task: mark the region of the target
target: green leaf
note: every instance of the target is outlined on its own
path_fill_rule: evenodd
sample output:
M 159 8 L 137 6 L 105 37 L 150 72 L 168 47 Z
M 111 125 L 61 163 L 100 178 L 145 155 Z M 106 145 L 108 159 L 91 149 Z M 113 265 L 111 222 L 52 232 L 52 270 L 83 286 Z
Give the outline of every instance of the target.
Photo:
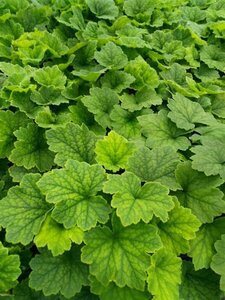
M 70 229 L 66 229 L 60 224 L 59 224 L 52 219 L 50 215 L 48 215 L 41 228 L 39 232 L 35 237 L 34 242 L 38 247 L 42 247 L 47 246 L 50 251 L 51 251 L 53 256 L 56 256 L 64 253 L 65 251 L 70 250 L 71 246 L 72 241 L 73 242 L 77 244 L 81 244 L 83 239 L 83 232 L 80 228 L 75 226 Z
M 129 16 L 135 17 L 136 15 L 146 13 L 144 14 L 148 13 L 150 16 L 155 6 L 153 1 L 151 0 L 125 0 L 124 2 L 124 6 L 123 6 L 125 13 Z
M 76 69 L 76 67 L 87 67 L 92 64 L 93 58 L 94 60 L 94 55 L 96 51 L 97 45 L 97 41 L 95 40 L 90 40 L 90 41 L 83 43 L 81 42 L 82 47 L 80 49 L 76 50 L 74 59 L 72 60 L 74 68 Z M 79 43 L 78 45 L 73 46 L 75 47 L 78 47 Z
M 0 201 L 0 208 L 1 212 L 0 217 L 0 223 L 6 230 L 6 238 L 8 242 L 17 243 L 21 243 L 25 245 L 29 244 L 32 240 L 34 235 L 35 235 L 39 232 L 41 225 L 45 218 L 47 213 L 52 207 L 47 203 L 46 203 L 44 198 L 36 184 L 41 176 L 38 174 L 26 174 L 21 181 L 20 186 L 13 187 L 9 189 L 8 194 L 5 198 Z
M 105 129 L 100 126 L 94 119 L 94 118 L 93 114 L 89 112 L 87 108 L 84 106 L 82 102 L 77 102 L 77 104 L 68 107 L 70 112 L 69 117 L 73 123 L 77 124 L 81 126 L 83 123 L 92 131 L 96 134 L 99 135 L 104 135 L 105 133 Z
M 37 291 L 43 291 L 45 296 L 54 295 L 60 293 L 67 298 L 73 297 L 77 293 L 82 289 L 82 285 L 86 285 L 87 281 L 88 271 L 87 267 L 80 260 L 80 254 L 78 249 L 74 248 L 67 252 L 62 255 L 54 257 L 48 252 L 44 252 L 40 255 L 36 255 L 31 261 L 30 264 L 32 271 L 29 277 L 29 286 L 33 289 Z
M 164 44 L 163 47 L 162 51 L 163 53 L 163 57 L 164 61 L 171 63 L 175 61 L 184 59 L 186 53 L 185 48 L 182 44 L 182 42 L 180 41 L 175 40 Z
M 101 300 L 123 300 L 127 299 L 132 300 L 147 300 L 149 299 L 149 295 L 147 293 L 132 289 L 126 286 L 122 288 L 118 287 L 115 283 L 111 283 L 105 287 L 106 286 L 102 285 L 99 281 L 98 282 L 94 276 L 90 276 L 91 281 L 90 286 L 91 284 L 91 291 L 96 294 L 99 295 Z
M 124 109 L 119 105 L 115 105 L 110 115 L 110 117 L 112 120 L 112 126 L 115 131 L 120 134 L 124 136 L 125 138 L 130 139 L 134 138 L 141 137 L 141 129 L 140 125 L 137 120 L 137 116 L 141 114 L 142 113 L 147 113 L 150 111 L 145 111 L 139 112 L 141 111 L 135 112 L 130 112 Z
M 147 30 L 139 28 L 129 23 L 128 23 L 123 26 L 123 27 L 116 30 L 116 35 L 117 33 L 118 37 L 117 43 L 122 46 L 124 46 L 131 49 L 132 48 L 143 48 L 146 46 L 146 42 L 144 41 L 143 34 L 147 32 L 145 31 Z
M 212 109 L 212 113 L 217 116 L 221 118 L 225 118 L 225 103 L 224 96 L 223 94 L 219 95 L 221 94 L 217 95 L 214 95 L 216 96 L 211 99 Z
M 103 66 L 97 65 L 92 65 L 83 67 L 79 68 L 75 69 L 77 70 L 72 71 L 72 74 L 86 81 L 93 82 L 97 81 L 100 76 L 105 73 L 107 69 L 102 67 Z
M 222 235 L 221 240 L 218 240 L 215 244 L 216 254 L 213 256 L 211 264 L 211 268 L 218 274 L 221 276 L 220 281 L 220 287 L 222 291 L 225 291 L 225 259 L 224 255 L 225 249 L 225 235 Z
M 64 88 L 66 81 L 66 76 L 60 70 L 56 64 L 55 66 L 51 67 L 46 67 L 38 69 L 34 72 L 33 77 L 36 82 L 43 86 L 50 87 L 58 88 L 60 89 Z
M 157 225 L 159 229 L 159 234 L 161 238 L 165 248 L 171 251 L 177 253 L 175 254 L 186 253 L 189 249 L 189 245 L 188 241 L 195 238 L 195 232 L 197 232 L 201 224 L 195 215 L 192 214 L 190 209 L 180 206 L 179 202 L 175 199 L 175 206 L 173 210 L 169 212 L 169 218 L 166 223 L 160 222 Z
M 119 99 L 116 93 L 112 90 L 108 88 L 104 87 L 105 88 L 99 88 L 95 87 L 90 89 L 90 96 L 86 96 L 82 98 L 82 100 L 83 104 L 87 107 L 90 112 L 94 114 L 95 119 L 101 126 L 105 128 L 110 126 L 111 121 L 109 115 L 111 112 L 115 104 L 119 103 Z
M 136 175 L 143 181 L 157 181 L 173 190 L 180 188 L 179 184 L 176 182 L 174 173 L 175 173 L 176 166 L 179 161 L 178 156 L 174 148 L 169 146 L 165 146 L 163 147 L 158 147 L 151 150 L 146 147 L 139 148 L 130 158 L 128 162 L 128 170 L 132 172 Z
M 4 158 L 9 156 L 14 146 L 14 143 L 16 139 L 13 133 L 21 127 L 24 126 L 28 123 L 28 119 L 27 118 L 22 112 L 18 112 L 14 113 L 8 110 L 9 111 L 0 111 L 0 124 L 1 122 L 0 131 L 0 158 Z
M 24 31 L 29 32 L 35 30 L 35 28 L 43 28 L 43 27 L 48 25 L 50 20 L 50 16 L 52 15 L 52 8 L 46 5 L 38 6 L 33 3 L 32 4 L 34 5 L 30 5 L 30 2 L 29 5 L 26 9 L 20 10 L 17 13 L 17 19 L 24 28 Z
M 211 68 L 221 70 L 219 71 L 224 71 L 225 69 L 225 57 L 223 49 L 220 48 L 216 45 L 212 45 L 204 45 L 200 51 L 200 59 L 207 65 Z
M 166 110 L 161 110 L 156 114 L 148 114 L 141 116 L 137 118 L 142 127 L 142 132 L 147 138 L 146 145 L 151 148 L 162 146 L 171 146 L 178 150 L 186 150 L 191 144 L 189 140 L 185 136 L 185 131 L 178 129 L 174 123 L 167 117 L 168 113 Z
M 71 9 L 66 11 L 62 11 L 61 15 L 58 17 L 55 18 L 61 23 L 65 25 L 77 30 L 83 30 L 85 27 L 85 22 L 82 13 L 81 9 L 77 7 L 72 6 Z
M 42 110 L 42 107 L 41 107 L 36 104 L 30 99 L 31 93 L 30 91 L 26 92 L 17 92 L 13 91 L 11 94 L 11 102 L 12 106 L 19 108 L 20 111 L 25 113 L 28 117 L 32 119 L 36 116 L 38 112 Z
M 45 297 L 42 292 L 37 292 L 29 287 L 28 284 L 28 280 L 24 280 L 18 284 L 14 290 L 14 297 L 7 300 L 11 300 L 32 300 L 62 300 L 62 298 L 60 296 L 56 298 L 57 297 L 53 296 Z M 6 300 L 5 298 L 4 300 Z
M 6 292 L 15 286 L 16 286 L 18 277 L 21 273 L 19 256 L 17 255 L 9 255 L 8 252 L 8 248 L 5 248 L 2 244 L 2 242 L 0 242 L 0 293 L 5 292 Z
M 205 139 L 205 137 L 211 138 L 211 140 L 214 136 L 216 138 L 220 138 L 224 137 L 225 133 L 225 124 L 220 122 L 215 122 L 215 123 L 209 126 L 200 127 L 196 129 L 196 133 L 199 135 L 194 135 L 193 134 L 192 139 L 195 143 L 197 141 L 201 141 Z
M 37 167 L 39 171 L 44 171 L 48 170 L 52 167 L 53 163 L 54 156 L 52 152 L 48 148 L 44 134 L 45 131 L 34 124 L 30 123 L 27 127 L 24 128 L 22 127 L 14 133 L 17 138 L 17 140 L 14 144 L 15 147 L 11 153 L 9 159 L 18 166 L 23 166 L 28 169 L 35 167 Z
M 181 282 L 181 272 L 182 260 L 175 255 L 176 254 L 167 251 L 164 247 L 151 256 L 151 264 L 148 270 L 147 269 L 148 275 L 148 280 L 147 278 L 148 286 L 148 290 L 154 295 L 154 299 L 165 300 L 171 299 L 175 300 L 179 300 L 179 285 Z
M 142 186 L 141 181 L 137 176 L 132 173 L 125 172 L 121 175 L 108 175 L 108 181 L 104 185 L 103 192 L 114 194 L 111 203 L 112 207 L 117 208 L 116 213 L 120 218 L 123 226 L 127 226 L 132 224 L 136 224 L 142 219 L 146 224 L 153 218 L 153 214 L 158 217 L 164 222 L 168 220 L 168 212 L 175 206 L 172 199 L 169 195 L 169 189 L 156 182 L 151 182 L 147 183 Z M 121 186 L 121 182 L 123 183 Z
M 217 218 L 219 219 L 215 219 L 213 223 L 205 224 L 204 224 L 196 234 L 196 238 L 190 241 L 190 249 L 189 254 L 192 258 L 195 270 L 198 270 L 204 268 L 209 268 L 213 256 L 216 252 L 214 245 L 216 241 L 220 239 L 222 234 L 225 234 L 225 218 Z
M 80 293 L 76 295 L 73 299 L 74 300 L 99 300 L 99 297 L 91 293 L 90 292 L 88 288 L 84 289 L 86 288 L 83 288 Z M 64 300 L 62 299 L 60 298 L 60 300 Z
M 96 52 L 95 53 L 94 58 L 96 59 L 99 64 L 109 69 L 116 69 L 118 70 L 124 68 L 128 62 L 127 56 L 126 56 L 121 48 L 114 43 L 113 42 L 109 42 L 104 46 L 102 47 L 100 51 Z
M 223 199 L 223 194 L 217 187 L 223 183 L 218 177 L 208 177 L 201 173 L 191 168 L 191 162 L 187 161 L 177 166 L 176 173 L 176 177 L 178 182 L 182 188 L 182 190 L 177 192 L 176 194 L 178 198 L 182 205 L 191 209 L 193 214 L 195 214 L 202 223 L 211 222 L 213 221 L 214 217 L 221 215 L 225 210 L 225 202 Z
M 17 39 L 24 31 L 24 30 L 20 23 L 13 21 L 12 18 L 11 19 L 4 21 L 6 22 L 1 22 L 0 37 L 2 37 L 11 42 L 15 39 Z M 2 13 L 1 16 L 2 18 Z
M 225 178 L 225 152 L 223 151 L 225 143 L 225 139 L 224 138 L 225 136 L 223 132 L 220 135 L 216 136 L 210 136 L 212 135 L 202 137 L 201 140 L 202 145 L 198 145 L 191 148 L 191 151 L 195 154 L 190 158 L 194 161 L 192 161 L 192 165 L 193 169 L 203 172 L 208 176 L 213 175 L 220 175 L 224 180 Z
M 101 228 L 97 227 L 86 233 L 84 239 L 86 245 L 82 249 L 82 254 L 81 258 L 83 262 L 90 264 L 90 273 L 96 276 L 97 280 L 106 285 L 113 281 L 120 287 L 126 286 L 140 290 L 144 290 L 146 275 L 146 271 L 149 265 L 149 256 L 146 252 L 153 252 L 161 247 L 161 243 L 154 226 L 140 223 L 136 225 L 132 225 L 128 227 L 123 227 L 119 221 L 114 218 L 113 221 L 113 228 L 112 230 L 105 226 Z
M 124 93 L 120 98 L 121 102 L 122 102 L 121 106 L 126 109 L 127 109 L 132 112 L 137 110 L 141 110 L 143 108 L 148 108 L 153 105 L 159 105 L 162 103 L 162 99 L 161 98 L 153 89 L 149 89 L 148 87 L 144 87 L 138 91 L 133 95 L 128 94 Z
M 206 113 L 199 103 L 195 102 L 192 101 L 178 93 L 173 96 L 174 99 L 168 101 L 168 107 L 171 111 L 168 113 L 168 117 L 177 125 L 177 127 L 182 129 L 189 130 L 194 129 L 196 123 L 207 124 L 211 124 L 213 121 L 213 117 L 209 114 Z
M 107 0 L 107 4 L 104 0 L 85 0 L 86 3 L 90 9 L 92 13 L 94 13 L 98 18 L 103 19 L 113 20 L 114 19 L 117 17 L 119 11 L 113 0 Z
M 101 81 L 102 87 L 106 87 L 112 89 L 116 92 L 119 93 L 123 91 L 124 89 L 129 88 L 131 84 L 135 81 L 135 78 L 131 75 L 123 71 L 114 71 L 112 70 L 108 72 L 101 78 Z
M 84 161 L 91 164 L 95 162 L 95 154 L 94 150 L 95 148 L 95 144 L 97 139 L 94 133 L 87 128 L 84 124 L 81 126 L 71 123 L 67 123 L 65 127 L 58 127 L 54 129 L 51 129 L 46 133 L 47 141 L 50 150 L 57 153 L 55 157 L 55 161 L 58 165 L 63 166 L 68 159 L 72 159 L 80 161 Z
M 110 133 L 101 140 L 97 141 L 96 146 L 95 153 L 96 151 L 96 160 L 99 164 L 104 166 L 105 168 L 113 171 L 114 172 L 118 171 L 121 168 L 126 168 L 128 160 L 128 159 L 132 154 L 133 153 L 135 148 L 133 144 L 129 143 L 125 138 L 118 134 L 114 131 L 110 131 Z
M 62 103 L 67 103 L 70 101 L 64 97 L 61 93 L 61 89 L 56 88 L 51 86 L 45 87 L 47 86 L 43 86 L 37 91 L 35 90 L 32 92 L 30 97 L 33 102 L 39 105 L 59 105 Z
M 125 67 L 125 71 L 135 77 L 135 81 L 132 85 L 132 87 L 138 90 L 146 86 L 147 87 L 151 89 L 152 89 L 156 88 L 159 84 L 159 79 L 157 73 L 142 57 L 143 56 L 139 56 L 133 60 L 129 61 L 129 62 Z
M 108 215 L 110 210 L 104 198 L 100 196 L 96 196 L 96 193 L 101 190 L 105 177 L 104 169 L 98 165 L 90 165 L 84 162 L 80 162 L 70 159 L 65 163 L 65 168 L 52 170 L 51 172 L 44 174 L 38 184 L 41 190 L 46 196 L 46 200 L 51 203 L 56 203 L 52 216 L 56 221 L 63 224 L 65 228 L 69 229 L 77 225 L 83 230 L 87 230 L 95 226 L 97 222 L 104 223 L 108 220 Z
M 23 68 L 17 64 L 13 64 L 4 62 L 0 62 L 0 69 L 4 74 L 5 78 L 3 86 L 7 89 L 11 91 L 20 91 L 20 92 L 35 88 L 35 85 L 31 84 L 30 83 L 30 78 L 33 70 L 30 68 Z
M 97 22 L 89 21 L 88 22 L 82 34 L 82 35 L 85 40 L 98 39 L 99 33 L 99 24 Z
M 59 112 L 55 113 L 53 112 L 54 108 L 51 110 L 49 106 L 45 107 L 42 107 L 42 108 L 37 114 L 35 118 L 35 122 L 37 123 L 39 127 L 46 128 L 53 128 L 60 127 L 64 125 L 70 121 L 70 112 L 67 110 L 60 110 Z
M 23 176 L 29 173 L 37 173 L 37 169 L 35 168 L 28 170 L 23 167 L 19 167 L 15 165 L 14 165 L 12 166 L 8 169 L 8 171 L 9 173 L 12 178 L 13 183 L 14 182 L 18 182 L 18 183 L 22 181 Z
M 182 283 L 180 289 L 180 294 L 179 299 L 182 300 L 192 299 L 195 300 L 205 300 L 220 299 L 219 283 L 218 276 L 213 272 L 209 269 L 210 270 L 205 270 L 205 269 L 195 272 L 191 263 L 187 262 L 183 262 L 183 270 Z
M 57 297 L 53 296 L 45 297 L 42 292 L 38 292 L 32 289 L 28 286 L 28 279 L 24 280 L 17 285 L 13 292 L 14 292 L 14 298 L 10 299 L 13 300 L 52 300 L 61 300 L 63 299 L 59 296 Z

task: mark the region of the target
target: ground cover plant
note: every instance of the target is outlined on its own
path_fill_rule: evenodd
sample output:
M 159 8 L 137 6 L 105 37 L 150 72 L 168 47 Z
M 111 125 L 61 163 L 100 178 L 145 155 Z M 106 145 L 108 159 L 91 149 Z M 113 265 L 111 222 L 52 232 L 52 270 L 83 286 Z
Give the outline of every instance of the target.
M 0 299 L 31 300 L 98 300 L 221 300 L 225 293 L 225 79 L 225 0 L 204 0 L 0 0 L 0 295 Z

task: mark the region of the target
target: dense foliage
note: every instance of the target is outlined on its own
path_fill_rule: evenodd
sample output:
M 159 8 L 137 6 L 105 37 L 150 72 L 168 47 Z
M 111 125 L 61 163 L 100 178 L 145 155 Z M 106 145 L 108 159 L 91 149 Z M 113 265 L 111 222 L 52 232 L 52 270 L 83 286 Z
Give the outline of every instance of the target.
M 31 300 L 86 300 L 221 300 L 225 291 L 225 98 L 225 0 L 0 0 L 0 225 L 0 299 Z

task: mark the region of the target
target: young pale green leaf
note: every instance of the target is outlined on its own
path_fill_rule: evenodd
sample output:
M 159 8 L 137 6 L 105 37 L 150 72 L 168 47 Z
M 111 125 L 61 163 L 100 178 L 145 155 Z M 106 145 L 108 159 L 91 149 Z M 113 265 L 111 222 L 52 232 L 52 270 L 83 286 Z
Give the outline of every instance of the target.
M 191 213 L 191 210 L 180 206 L 179 202 L 175 198 L 175 206 L 173 210 L 169 212 L 169 218 L 166 223 L 160 222 L 157 224 L 159 229 L 159 234 L 161 238 L 165 248 L 171 251 L 177 253 L 175 254 L 186 253 L 189 249 L 189 245 L 188 241 L 195 238 L 195 232 L 197 232 L 201 224 L 197 217 Z
M 150 182 L 145 184 L 141 187 L 141 180 L 135 175 L 132 173 L 126 172 L 121 175 L 108 175 L 108 181 L 104 185 L 103 191 L 114 194 L 111 204 L 116 210 L 117 215 L 119 216 L 123 225 L 126 226 L 133 224 L 137 224 L 142 219 L 146 224 L 153 218 L 153 214 L 158 217 L 164 222 L 168 220 L 168 213 L 174 206 L 172 198 L 168 195 L 169 189 L 156 182 Z M 121 182 L 123 183 L 121 186 Z
M 205 300 L 220 299 L 219 283 L 219 279 L 217 275 L 209 269 L 207 270 L 205 269 L 195 272 L 192 265 L 190 262 L 183 262 L 183 268 L 182 283 L 180 287 L 180 291 L 179 300 L 185 300 L 189 299 L 198 300 Z
M 45 200 L 39 189 L 36 184 L 41 176 L 38 174 L 26 174 L 21 181 L 20 186 L 13 187 L 9 190 L 8 194 L 5 198 L 0 201 L 0 223 L 6 230 L 6 238 L 8 242 L 16 243 L 20 243 L 26 245 L 32 241 L 34 235 L 35 235 L 39 232 L 41 225 L 45 218 L 47 213 L 51 208 L 51 206 Z
M 169 300 L 167 299 L 179 300 L 179 285 L 181 282 L 181 272 L 182 260 L 173 253 L 163 248 L 154 253 L 151 257 L 151 264 L 147 271 L 148 275 L 148 280 L 147 278 L 148 285 L 148 289 L 154 296 L 154 300 Z
M 98 282 L 94 276 L 90 276 L 90 281 L 91 291 L 95 294 L 99 295 L 100 299 L 103 300 L 123 300 L 127 299 L 132 300 L 147 300 L 149 299 L 149 295 L 145 292 L 140 291 L 133 289 L 130 288 L 126 286 L 122 288 L 118 287 L 115 283 L 110 283 L 110 284 L 106 286 L 102 285 L 99 281 Z
M 118 134 L 114 131 L 110 131 L 110 133 L 102 140 L 97 141 L 96 146 L 95 153 L 96 151 L 96 160 L 99 164 L 104 166 L 106 169 L 111 170 L 114 172 L 118 171 L 121 168 L 125 168 L 127 165 L 128 159 L 133 153 L 135 148 L 133 144 L 129 143 L 124 137 Z
M 22 127 L 14 133 L 18 140 L 14 144 L 15 148 L 12 151 L 10 157 L 9 155 L 9 160 L 14 163 L 18 166 L 23 166 L 28 169 L 35 167 L 37 167 L 39 171 L 45 171 L 50 169 L 53 165 L 54 155 L 48 148 L 44 134 L 46 132 L 41 128 L 39 128 L 35 123 L 30 123 L 24 128 Z
M 104 169 L 98 165 L 90 165 L 84 162 L 81 162 L 69 159 L 66 163 L 64 169 L 56 169 L 43 175 L 38 184 L 41 190 L 46 196 L 46 200 L 51 203 L 56 203 L 52 216 L 56 221 L 63 224 L 68 230 L 76 225 L 85 231 L 95 226 L 97 222 L 104 223 L 108 220 L 108 215 L 110 210 L 104 198 L 100 196 L 96 196 L 96 193 L 101 190 L 105 177 Z
M 82 100 L 83 104 L 87 107 L 90 112 L 94 114 L 95 119 L 99 124 L 105 128 L 110 126 L 111 121 L 109 115 L 111 112 L 115 104 L 118 104 L 119 100 L 119 99 L 116 93 L 112 90 L 108 88 L 104 87 L 105 88 L 99 88 L 95 87 L 90 89 L 90 96 L 86 96 L 82 98 Z
M 110 70 L 110 71 L 105 74 L 101 79 L 101 81 L 102 87 L 106 87 L 112 89 L 116 92 L 119 93 L 123 91 L 124 89 L 129 88 L 131 84 L 135 81 L 135 78 L 131 75 L 123 71 Z
M 28 117 L 27 119 L 26 115 L 21 112 L 18 112 L 14 113 L 8 110 L 9 111 L 0 111 L 0 124 L 1 122 L 0 131 L 0 158 L 4 158 L 9 156 L 14 146 L 14 143 L 16 139 L 13 133 L 21 127 L 26 126 L 28 122 Z
M 114 216 L 113 223 L 113 231 L 106 226 L 102 228 L 97 227 L 86 233 L 84 239 L 86 245 L 82 249 L 82 261 L 90 265 L 90 273 L 96 276 L 97 280 L 101 282 L 105 286 L 112 281 L 116 283 L 120 288 L 126 286 L 140 290 L 144 290 L 146 277 L 146 271 L 149 265 L 149 256 L 146 252 L 153 252 L 161 247 L 161 242 L 154 226 L 140 223 L 136 225 L 132 225 L 128 227 L 123 227 L 119 221 Z
M 198 145 L 191 148 L 191 151 L 195 154 L 191 157 L 192 161 L 192 167 L 196 170 L 203 172 L 208 176 L 213 175 L 220 175 L 221 178 L 225 179 L 225 153 L 223 149 L 224 149 L 225 141 L 225 137 L 224 133 L 223 133 L 216 136 L 210 136 L 212 135 L 206 136 L 201 138 L 201 141 L 202 145 Z
M 85 0 L 85 1 L 93 14 L 94 13 L 97 17 L 101 19 L 105 19 L 112 20 L 116 18 L 119 12 L 118 8 L 115 4 L 114 0 L 107 0 L 107 2 L 106 2 L 103 0 Z
M 95 162 L 95 154 L 94 150 L 95 148 L 95 144 L 97 139 L 94 133 L 87 128 L 84 124 L 81 126 L 71 123 L 67 123 L 65 127 L 58 127 L 54 129 L 50 129 L 50 130 L 46 132 L 47 141 L 50 150 L 57 153 L 55 157 L 55 161 L 58 165 L 63 166 L 68 159 L 72 159 L 80 161 L 84 161 L 91 164 Z
M 196 234 L 196 238 L 190 241 L 190 250 L 188 254 L 188 255 L 192 257 L 193 262 L 195 270 L 198 270 L 204 268 L 209 268 L 213 256 L 216 252 L 214 245 L 216 241 L 220 239 L 222 234 L 225 234 L 225 218 L 217 218 L 219 219 L 215 219 L 213 223 L 205 224 L 204 224 Z
M 94 58 L 96 59 L 99 64 L 109 69 L 116 69 L 118 70 L 124 68 L 128 62 L 127 56 L 126 56 L 121 48 L 114 43 L 113 42 L 109 42 L 104 46 L 102 47 L 100 51 L 95 52 Z
M 69 229 L 65 229 L 62 225 L 56 222 L 52 219 L 50 215 L 48 215 L 41 228 L 39 232 L 35 237 L 34 242 L 37 246 L 38 247 L 42 247 L 47 246 L 50 251 L 51 251 L 53 256 L 56 256 L 64 253 L 65 251 L 70 250 L 71 246 L 72 241 L 73 242 L 77 244 L 81 244 L 83 239 L 83 231 L 78 227 L 73 227 Z
M 220 283 L 220 287 L 222 291 L 225 291 L 225 259 L 224 255 L 225 251 L 225 235 L 222 235 L 221 240 L 218 240 L 215 244 L 216 253 L 212 258 L 211 267 L 215 272 L 221 276 Z
M 18 255 L 12 255 L 7 253 L 9 249 L 4 247 L 0 241 L 0 293 L 3 293 L 8 291 L 12 288 L 16 286 L 18 277 L 21 273 L 20 266 L 20 260 Z
M 157 114 L 148 114 L 141 116 L 137 118 L 142 127 L 142 132 L 147 138 L 146 145 L 151 148 L 162 146 L 171 146 L 178 150 L 186 150 L 191 144 L 187 137 L 185 137 L 185 131 L 178 129 L 174 123 L 170 121 L 170 120 L 167 116 L 168 112 L 166 110 L 162 110 Z
M 135 77 L 135 81 L 132 85 L 132 87 L 138 90 L 146 86 L 151 89 L 152 89 L 156 88 L 159 84 L 159 79 L 157 73 L 142 57 L 143 56 L 139 56 L 133 60 L 129 61 L 129 62 L 125 67 L 125 71 Z
M 223 183 L 218 177 L 208 177 L 201 173 L 191 168 L 191 163 L 190 161 L 179 164 L 176 170 L 176 177 L 178 182 L 182 188 L 182 190 L 175 193 L 182 205 L 191 209 L 193 214 L 195 214 L 202 223 L 211 222 L 213 221 L 214 217 L 218 216 L 225 212 L 225 202 L 223 198 L 224 196 L 223 194 L 217 187 Z
M 30 264 L 32 271 L 29 277 L 29 286 L 33 289 L 37 291 L 42 291 L 45 296 L 54 295 L 59 293 L 68 298 L 72 297 L 81 290 L 82 286 L 87 284 L 87 280 L 88 272 L 87 266 L 80 261 L 80 251 L 76 248 L 72 248 L 70 251 L 66 252 L 62 255 L 54 257 L 48 252 L 44 252 L 40 255 L 36 255 L 31 261 Z
M 178 126 L 176 127 L 187 130 L 190 130 L 195 128 L 195 123 L 210 124 L 212 123 L 214 119 L 213 119 L 212 115 L 206 113 L 199 103 L 195 102 L 192 101 L 178 93 L 173 96 L 173 100 L 169 100 L 168 103 L 168 107 L 170 110 L 169 114 L 168 112 L 168 117 Z
M 62 72 L 56 64 L 55 66 L 51 67 L 46 67 L 39 69 L 36 70 L 33 75 L 35 81 L 41 85 L 49 87 L 59 88 L 60 89 L 64 88 L 66 81 L 66 77 Z
M 151 150 L 146 147 L 139 148 L 130 158 L 128 162 L 128 170 L 132 172 L 136 175 L 143 181 L 157 181 L 173 190 L 180 188 L 179 184 L 176 182 L 174 173 L 179 159 L 177 154 L 174 148 L 170 146 L 165 146 L 163 147 L 158 147 Z

